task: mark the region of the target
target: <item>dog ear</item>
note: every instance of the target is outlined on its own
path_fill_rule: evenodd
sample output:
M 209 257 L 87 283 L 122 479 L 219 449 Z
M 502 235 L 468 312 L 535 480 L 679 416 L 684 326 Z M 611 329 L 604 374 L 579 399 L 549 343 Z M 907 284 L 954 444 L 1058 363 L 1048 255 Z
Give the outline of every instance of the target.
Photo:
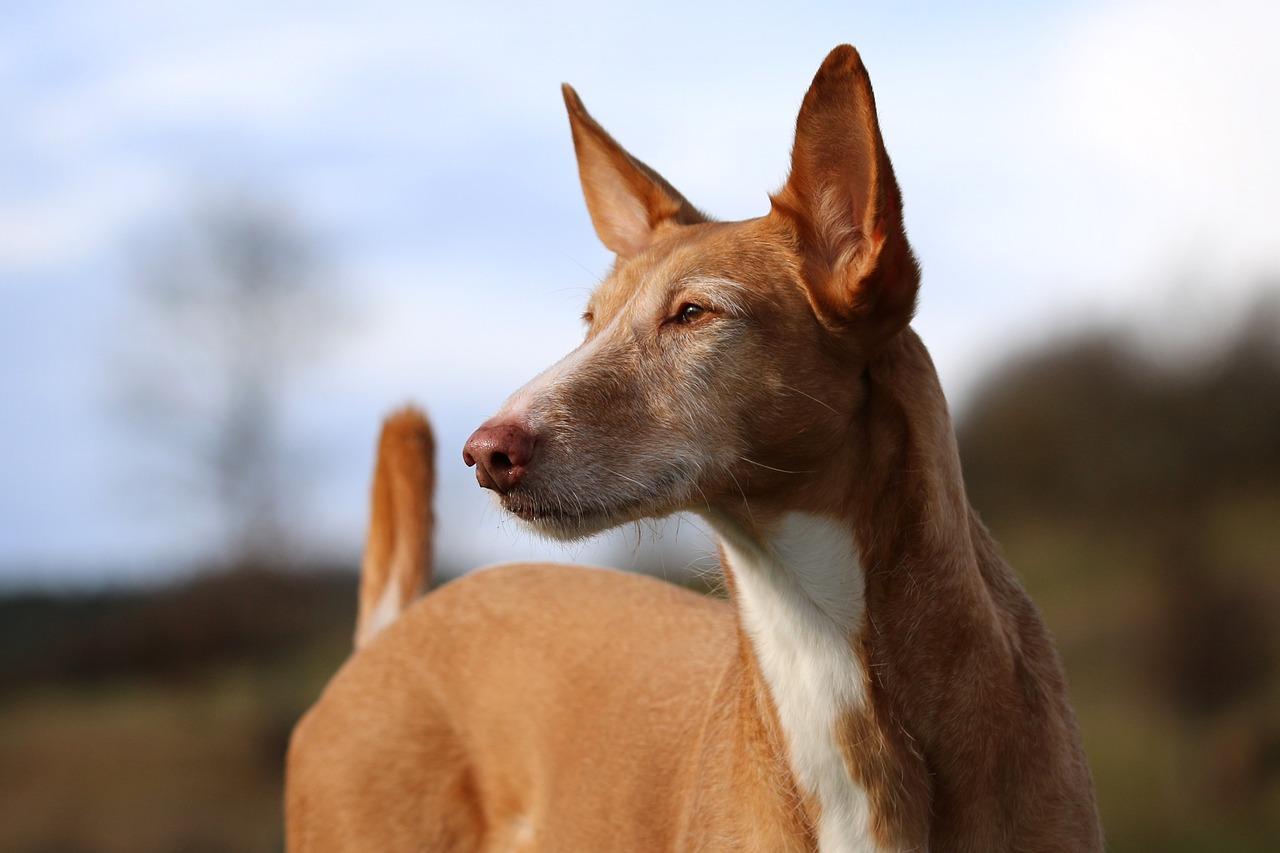
M 805 276 L 814 308 L 825 322 L 853 326 L 875 341 L 891 336 L 907 324 L 913 314 L 920 274 L 903 228 L 901 195 L 881 137 L 870 79 L 855 48 L 843 44 L 828 54 L 805 96 L 798 117 L 790 174 L 784 188 L 771 197 L 774 214 L 787 218 L 798 234 Z
M 658 232 L 666 227 L 708 221 L 705 217 L 655 171 L 629 154 L 589 115 L 577 94 L 567 83 L 562 88 L 569 117 L 582 187 L 594 228 L 604 245 L 621 257 L 629 257 L 642 251 L 653 242 Z

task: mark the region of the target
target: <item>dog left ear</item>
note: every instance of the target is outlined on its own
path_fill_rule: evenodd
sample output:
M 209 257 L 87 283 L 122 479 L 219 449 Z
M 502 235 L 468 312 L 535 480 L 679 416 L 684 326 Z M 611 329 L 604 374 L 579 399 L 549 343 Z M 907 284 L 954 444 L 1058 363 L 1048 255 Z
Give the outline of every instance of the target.
M 639 253 L 651 244 L 661 230 L 672 225 L 686 225 L 708 220 L 655 171 L 628 153 L 589 115 L 577 94 L 567 83 L 562 89 L 569 117 L 582 187 L 594 227 L 601 241 L 620 257 L 628 257 Z
M 805 278 L 811 300 L 820 318 L 833 325 L 852 326 L 870 343 L 882 342 L 905 326 L 913 315 L 920 274 L 903 227 L 901 195 L 880 132 L 870 79 L 855 48 L 841 44 L 826 57 L 804 99 L 797 122 L 790 175 L 784 188 L 772 197 L 773 214 L 787 219 L 798 233 Z

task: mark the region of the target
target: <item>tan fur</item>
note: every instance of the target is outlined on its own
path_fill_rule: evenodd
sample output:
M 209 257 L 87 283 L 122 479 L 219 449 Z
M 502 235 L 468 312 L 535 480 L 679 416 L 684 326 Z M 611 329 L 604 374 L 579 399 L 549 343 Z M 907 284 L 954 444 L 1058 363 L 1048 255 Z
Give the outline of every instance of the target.
M 689 510 L 765 548 L 787 518 L 800 513 L 853 537 L 858 565 L 821 565 L 814 583 L 857 590 L 866 605 L 840 657 L 857 661 L 865 700 L 843 705 L 829 738 L 843 771 L 871 805 L 867 828 L 877 850 L 1090 851 L 1103 848 L 1092 787 L 1059 661 L 1041 619 L 967 502 L 950 420 L 933 365 L 909 324 L 920 276 L 903 227 L 901 198 L 877 123 L 870 83 L 855 50 L 843 45 L 826 58 L 800 110 L 791 176 L 766 217 L 737 223 L 710 222 L 600 130 L 570 90 L 566 94 L 586 196 L 599 234 L 619 255 L 614 271 L 590 299 L 583 346 L 516 393 L 490 423 L 514 424 L 537 437 L 537 454 L 500 503 L 545 535 L 573 539 L 633 519 Z M 291 850 L 815 850 L 825 822 L 824 803 L 797 780 L 792 764 L 796 721 L 782 718 L 740 607 L 742 580 L 723 558 L 732 604 L 710 601 L 656 582 L 606 571 L 529 564 L 481 572 L 430 594 L 348 662 L 295 731 L 290 752 L 286 801 Z
M 375 617 L 392 618 L 417 597 L 431 578 L 433 516 L 431 509 L 431 494 L 434 487 L 434 438 L 425 416 L 415 408 L 407 407 L 389 416 L 384 422 L 379 443 L 371 496 L 371 513 L 361 576 L 355 645 L 359 647 L 370 641 L 379 628 Z

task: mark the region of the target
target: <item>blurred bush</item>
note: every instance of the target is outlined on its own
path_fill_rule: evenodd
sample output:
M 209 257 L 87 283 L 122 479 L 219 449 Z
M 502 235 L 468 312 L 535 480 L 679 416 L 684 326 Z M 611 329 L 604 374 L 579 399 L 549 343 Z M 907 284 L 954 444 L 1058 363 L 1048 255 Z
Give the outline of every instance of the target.
M 179 680 L 196 677 L 217 666 L 249 659 L 263 662 L 279 658 L 350 621 L 356 586 L 349 572 L 316 568 L 305 574 L 248 568 L 198 577 L 148 592 L 119 592 L 85 596 L 52 597 L 37 595 L 13 596 L 0 602 L 0 699 L 32 686 L 68 683 L 91 687 L 120 679 Z

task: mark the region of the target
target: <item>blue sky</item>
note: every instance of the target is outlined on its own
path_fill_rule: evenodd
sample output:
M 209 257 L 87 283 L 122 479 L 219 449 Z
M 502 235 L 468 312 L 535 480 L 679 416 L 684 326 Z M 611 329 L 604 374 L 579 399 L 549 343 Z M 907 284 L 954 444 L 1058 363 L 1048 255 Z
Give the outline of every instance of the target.
M 1280 271 L 1280 124 L 1275 105 L 1280 63 L 1272 44 L 1280 16 L 1271 3 L 897 4 L 512 4 L 223 4 L 9 4 L 0 39 L 0 424 L 0 579 L 102 582 L 174 568 L 212 544 L 209 526 L 179 513 L 141 512 L 120 494 L 147 488 L 130 465 L 137 447 L 107 417 L 113 349 L 131 334 L 125 297 L 140 236 L 183 213 L 192 197 L 234 186 L 288 205 L 320 238 L 351 312 L 342 335 L 290 404 L 291 437 L 319 451 L 315 490 L 299 515 L 303 537 L 319 552 L 354 553 L 361 537 L 370 451 L 380 412 L 408 398 L 428 406 L 440 432 L 442 552 L 469 565 L 534 554 L 625 563 L 634 535 L 570 548 L 533 542 L 493 510 L 457 457 L 465 435 L 531 374 L 576 344 L 584 295 L 611 259 L 595 241 L 580 195 L 557 84 L 572 81 L 599 121 L 701 207 L 724 219 L 758 215 L 785 174 L 795 108 L 823 55 L 841 40 L 857 44 L 873 76 L 885 136 L 906 196 L 908 228 L 926 270 L 918 324 L 954 401 L 1006 353 L 1090 319 L 1165 318 L 1186 337 L 1227 322 L 1258 278 Z M 675 561 L 708 542 L 686 523 L 672 552 Z

